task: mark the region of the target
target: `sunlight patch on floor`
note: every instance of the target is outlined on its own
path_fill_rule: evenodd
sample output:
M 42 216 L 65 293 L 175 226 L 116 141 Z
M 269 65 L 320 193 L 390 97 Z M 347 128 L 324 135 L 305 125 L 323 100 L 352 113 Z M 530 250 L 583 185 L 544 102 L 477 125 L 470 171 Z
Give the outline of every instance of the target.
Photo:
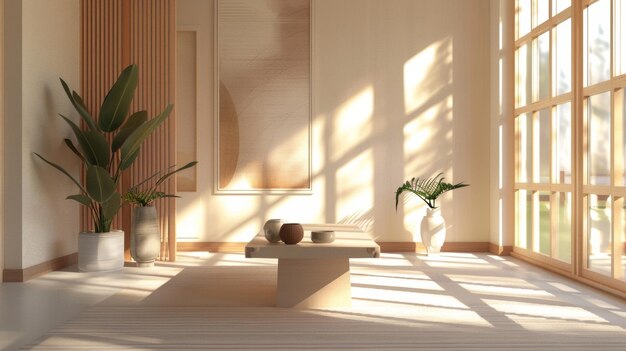
M 479 265 L 490 265 L 490 263 L 483 259 L 477 257 L 473 254 L 446 253 L 442 253 L 438 255 L 421 256 L 417 256 L 417 258 L 427 264 L 434 266 L 437 264 L 441 264 L 452 263 L 462 265 L 462 264 Z
M 544 290 L 532 289 L 514 288 L 498 286 L 478 284 L 460 283 L 459 286 L 472 293 L 477 294 L 495 296 L 515 297 L 526 298 L 540 298 L 553 301 L 559 300 L 552 294 Z
M 506 276 L 492 276 L 484 275 L 462 274 L 445 274 L 449 279 L 456 283 L 482 284 L 514 288 L 518 288 L 535 289 L 536 285 L 533 284 L 524 279 Z
M 605 319 L 580 307 L 570 306 L 559 306 L 546 304 L 522 302 L 509 300 L 502 300 L 482 299 L 485 303 L 494 309 L 508 315 L 513 314 L 524 316 L 537 317 L 556 320 L 560 323 L 562 321 L 591 321 L 601 323 L 609 323 Z
M 374 287 L 386 287 L 410 289 L 428 290 L 443 291 L 444 289 L 438 284 L 433 281 L 423 280 L 376 276 L 358 275 L 351 275 L 351 283 L 354 285 L 366 285 Z
M 414 292 L 381 288 L 370 288 L 356 287 L 352 286 L 352 295 L 354 299 L 361 299 L 401 304 L 431 306 L 443 307 L 459 309 L 470 309 L 467 306 L 454 297 L 440 294 L 433 294 L 422 292 Z

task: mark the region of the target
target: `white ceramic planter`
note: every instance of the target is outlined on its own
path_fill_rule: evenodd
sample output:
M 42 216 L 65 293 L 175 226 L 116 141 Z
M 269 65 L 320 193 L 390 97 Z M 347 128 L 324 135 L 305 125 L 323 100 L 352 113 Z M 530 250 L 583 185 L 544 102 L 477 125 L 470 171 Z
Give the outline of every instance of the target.
M 446 233 L 445 222 L 440 212 L 440 208 L 434 209 L 428 208 L 426 214 L 422 220 L 420 229 L 422 242 L 425 246 L 428 254 L 439 254 L 445 240 Z
M 79 233 L 78 248 L 78 267 L 79 271 L 88 272 L 101 272 L 116 271 L 122 269 L 124 265 L 124 232 L 119 230 L 104 233 L 84 232 Z
M 145 207 L 136 207 L 133 212 L 131 232 L 131 256 L 137 263 L 137 267 L 149 267 L 154 265 L 155 259 L 159 256 L 160 244 L 160 227 L 157 212 L 155 206 L 149 206 Z
M 280 229 L 283 224 L 283 220 L 281 219 L 269 219 L 264 225 L 264 230 L 265 238 L 271 243 L 277 243 L 281 241 L 279 234 Z

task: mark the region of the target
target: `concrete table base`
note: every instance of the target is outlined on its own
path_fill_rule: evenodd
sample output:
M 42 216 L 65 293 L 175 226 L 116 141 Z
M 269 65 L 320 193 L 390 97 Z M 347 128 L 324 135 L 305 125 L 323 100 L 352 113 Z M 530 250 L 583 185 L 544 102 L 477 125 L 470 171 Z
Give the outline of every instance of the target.
M 349 258 L 301 259 L 278 258 L 277 307 L 304 308 L 322 308 L 345 307 L 351 306 L 351 295 Z
M 290 308 L 308 308 L 313 309 L 320 308 L 351 307 L 350 269 L 349 258 L 378 258 L 380 254 L 380 248 L 368 235 L 364 233 L 356 226 L 352 227 L 344 225 L 328 224 L 317 225 L 316 224 L 303 225 L 305 232 L 303 240 L 296 245 L 288 245 L 281 243 L 271 243 L 266 240 L 263 232 L 259 232 L 246 246 L 245 255 L 249 258 L 278 258 L 277 288 L 276 306 Z M 311 241 L 310 232 L 319 230 L 335 230 L 335 241 L 331 243 L 315 243 Z

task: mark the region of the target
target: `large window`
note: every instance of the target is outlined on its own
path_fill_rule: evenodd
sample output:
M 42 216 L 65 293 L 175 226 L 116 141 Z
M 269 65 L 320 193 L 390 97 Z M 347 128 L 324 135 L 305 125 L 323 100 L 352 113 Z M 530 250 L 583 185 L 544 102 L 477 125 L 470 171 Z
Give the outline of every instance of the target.
M 626 91 L 626 0 L 582 0 L 582 6 L 572 6 L 571 0 L 516 0 L 515 75 L 515 162 L 516 172 L 515 187 L 516 235 L 514 252 L 567 272 L 622 290 L 626 289 L 626 259 L 624 246 L 626 233 L 626 122 L 626 107 L 624 103 Z
M 573 150 L 572 127 L 572 26 L 570 1 L 518 0 L 516 19 L 516 107 L 515 111 L 516 141 L 516 238 L 515 243 L 517 252 L 568 270 L 571 265 L 572 247 L 573 184 L 572 179 Z

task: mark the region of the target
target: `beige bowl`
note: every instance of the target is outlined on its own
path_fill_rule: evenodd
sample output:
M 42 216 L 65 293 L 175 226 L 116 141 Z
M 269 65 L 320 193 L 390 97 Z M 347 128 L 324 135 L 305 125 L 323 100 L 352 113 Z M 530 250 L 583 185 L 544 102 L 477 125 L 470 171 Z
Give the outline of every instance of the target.
M 315 243 L 332 243 L 335 239 L 335 232 L 333 231 L 312 231 L 311 234 L 311 241 Z

